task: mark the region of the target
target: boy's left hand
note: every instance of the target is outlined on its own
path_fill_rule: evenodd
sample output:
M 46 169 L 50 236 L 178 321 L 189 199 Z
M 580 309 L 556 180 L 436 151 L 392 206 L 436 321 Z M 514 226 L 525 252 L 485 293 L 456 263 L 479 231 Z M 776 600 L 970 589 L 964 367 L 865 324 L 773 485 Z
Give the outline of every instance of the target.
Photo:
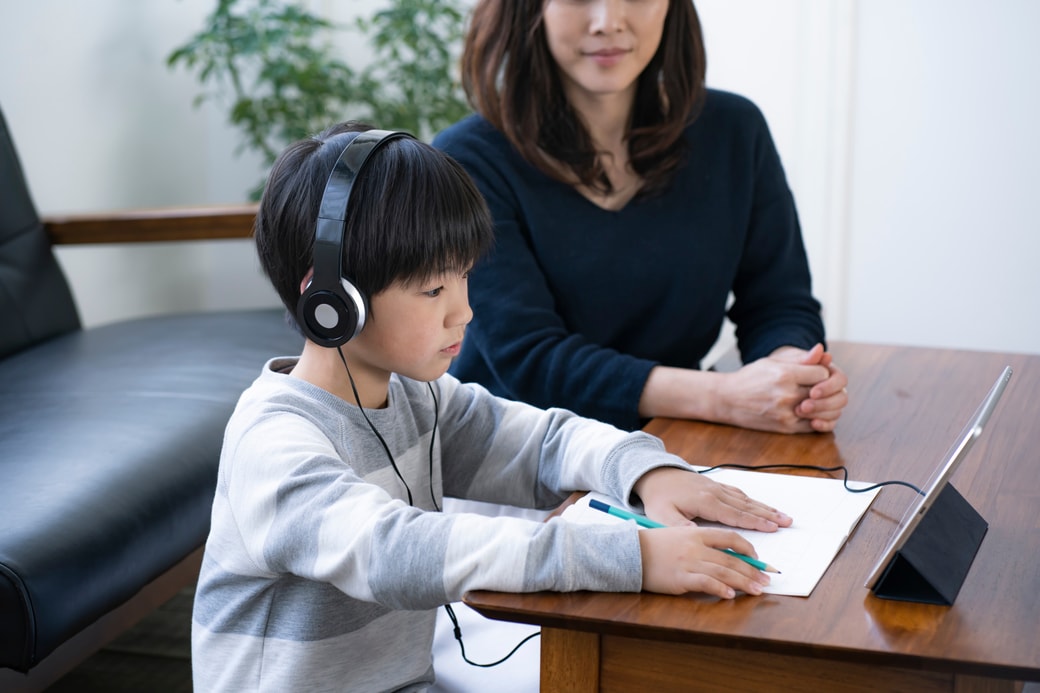
M 790 526 L 793 520 L 784 513 L 751 498 L 738 488 L 717 482 L 698 473 L 671 467 L 664 467 L 651 470 L 638 479 L 633 488 L 634 493 L 642 500 L 646 516 L 669 526 L 694 525 L 693 518 L 700 518 L 740 528 L 774 533 L 780 527 Z

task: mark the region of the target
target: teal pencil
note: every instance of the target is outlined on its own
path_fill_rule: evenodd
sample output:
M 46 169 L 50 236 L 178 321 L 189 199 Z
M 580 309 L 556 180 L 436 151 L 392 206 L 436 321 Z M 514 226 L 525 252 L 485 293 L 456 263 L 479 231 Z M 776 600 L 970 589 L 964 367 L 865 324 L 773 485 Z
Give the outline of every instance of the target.
M 646 517 L 607 504 L 595 499 L 590 499 L 589 504 L 591 508 L 628 520 L 633 520 L 642 527 L 651 528 L 662 528 L 666 526 Z M 781 573 L 776 568 L 764 562 L 749 556 L 734 551 L 730 549 L 719 549 L 741 560 L 764 572 Z

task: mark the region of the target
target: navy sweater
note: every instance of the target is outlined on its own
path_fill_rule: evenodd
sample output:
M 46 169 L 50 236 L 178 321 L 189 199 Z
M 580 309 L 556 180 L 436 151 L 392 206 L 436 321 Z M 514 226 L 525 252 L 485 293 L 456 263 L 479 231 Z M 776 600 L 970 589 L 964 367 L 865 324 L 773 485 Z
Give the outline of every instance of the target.
M 702 113 L 684 134 L 688 157 L 664 194 L 632 201 L 619 211 L 603 210 L 569 186 L 552 180 L 525 161 L 500 133 L 480 116 L 471 116 L 440 133 L 433 143 L 465 166 L 487 200 L 494 219 L 497 246 L 470 274 L 470 299 L 475 315 L 451 372 L 461 379 L 481 383 L 494 393 L 544 407 L 558 406 L 629 429 L 643 425 L 636 408 L 650 370 L 657 364 L 695 369 L 718 338 L 731 290 L 735 298 L 730 310 L 743 362 L 751 362 L 786 344 L 807 348 L 825 338 L 819 304 L 812 295 L 809 269 L 794 202 L 764 117 L 751 101 L 727 92 L 709 91 Z

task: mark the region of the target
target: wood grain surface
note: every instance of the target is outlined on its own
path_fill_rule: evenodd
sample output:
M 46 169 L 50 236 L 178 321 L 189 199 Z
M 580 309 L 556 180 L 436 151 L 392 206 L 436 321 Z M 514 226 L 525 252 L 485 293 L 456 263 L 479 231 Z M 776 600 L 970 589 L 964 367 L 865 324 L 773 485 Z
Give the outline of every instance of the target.
M 547 635 L 557 630 L 597 634 L 598 690 L 609 690 L 625 670 L 648 676 L 633 664 L 650 661 L 658 649 L 673 666 L 676 681 L 685 681 L 736 651 L 738 657 L 725 665 L 746 672 L 761 662 L 763 677 L 786 661 L 787 686 L 810 686 L 819 675 L 831 682 L 847 680 L 846 691 L 870 683 L 860 675 L 894 671 L 908 690 L 1004 690 L 1011 680 L 1040 680 L 1040 441 L 1040 356 L 841 343 L 830 345 L 836 362 L 849 376 L 850 402 L 833 434 L 781 435 L 687 421 L 656 419 L 645 430 L 661 437 L 669 450 L 696 464 L 785 464 L 848 467 L 851 480 L 904 480 L 923 486 L 1006 364 L 1015 372 L 987 428 L 951 482 L 989 523 L 989 530 L 953 607 L 881 600 L 863 585 L 915 493 L 898 485 L 883 489 L 809 598 L 767 595 L 723 601 L 699 595 L 677 597 L 649 594 L 560 593 L 512 594 L 474 592 L 465 601 L 489 617 L 543 625 Z M 550 645 L 567 639 L 543 636 L 543 656 Z M 546 681 L 543 662 L 543 690 L 554 690 Z M 813 678 L 799 678 L 815 667 Z M 666 682 L 652 688 L 667 691 Z

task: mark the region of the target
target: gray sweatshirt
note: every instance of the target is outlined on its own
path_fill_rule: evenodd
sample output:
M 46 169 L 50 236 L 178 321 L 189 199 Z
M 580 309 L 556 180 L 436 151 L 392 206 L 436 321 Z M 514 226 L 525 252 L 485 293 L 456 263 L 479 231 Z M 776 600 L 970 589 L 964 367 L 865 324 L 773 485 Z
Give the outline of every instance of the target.
M 477 384 L 463 384 L 447 374 L 430 385 L 393 375 L 386 409 L 364 410 L 386 445 L 386 450 L 357 407 L 289 374 L 297 359 L 273 359 L 241 398 L 227 426 L 208 538 L 193 612 L 192 653 L 195 691 L 318 691 L 421 690 L 434 681 L 431 650 L 437 606 L 459 600 L 467 590 L 530 591 L 639 591 L 643 571 L 634 523 L 594 525 L 438 512 L 444 495 L 535 508 L 554 508 L 573 490 L 595 490 L 627 500 L 638 477 L 659 466 L 689 467 L 683 460 L 664 451 L 660 440 L 640 432 L 629 433 L 556 409 L 544 410 L 494 397 Z

